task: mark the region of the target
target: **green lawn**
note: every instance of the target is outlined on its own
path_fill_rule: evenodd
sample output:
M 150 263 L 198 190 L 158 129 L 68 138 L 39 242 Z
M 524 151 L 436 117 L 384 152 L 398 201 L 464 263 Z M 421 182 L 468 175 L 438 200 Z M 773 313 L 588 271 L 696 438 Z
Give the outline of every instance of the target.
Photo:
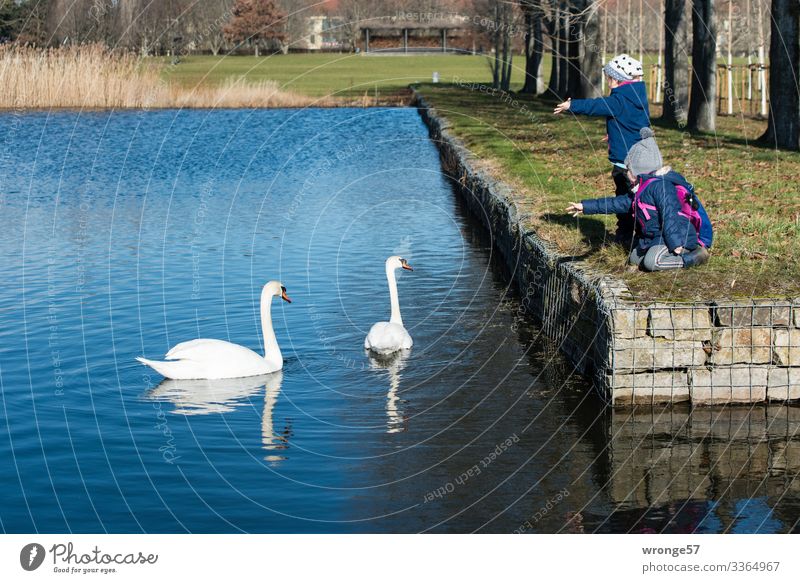
M 171 65 L 168 58 L 156 59 L 164 68 L 164 75 L 169 81 L 185 87 L 221 83 L 227 79 L 244 77 L 250 81 L 275 80 L 287 90 L 315 97 L 327 96 L 354 97 L 366 94 L 386 97 L 407 93 L 408 84 L 429 82 L 434 71 L 438 72 L 442 83 L 453 82 L 454 77 L 468 81 L 487 82 L 491 77 L 488 57 L 465 55 L 407 55 L 345 54 L 280 54 L 256 58 L 252 56 L 186 56 L 176 65 Z M 515 54 L 512 64 L 512 83 L 518 89 L 523 84 L 525 58 Z M 542 71 L 546 82 L 549 78 L 550 57 L 545 55 Z M 645 55 L 645 64 L 656 63 L 656 55 Z
M 251 81 L 274 80 L 281 84 L 284 89 L 316 97 L 327 95 L 349 97 L 367 94 L 382 96 L 407 93 L 408 84 L 429 81 L 434 71 L 438 72 L 442 82 L 452 82 L 454 77 L 471 81 L 483 81 L 492 78 L 487 57 L 464 55 L 408 55 L 320 54 L 289 54 L 256 58 L 252 56 L 187 56 L 178 65 L 170 66 L 168 60 L 160 59 L 165 64 L 164 75 L 169 81 L 187 87 L 205 84 L 218 84 L 229 78 L 245 77 Z M 524 75 L 524 59 L 516 57 L 513 79 L 515 83 L 522 83 Z
M 478 91 L 455 87 L 424 85 L 419 89 L 434 107 L 452 123 L 452 129 L 491 173 L 513 185 L 519 206 L 530 215 L 529 224 L 545 238 L 558 244 L 563 253 L 583 258 L 590 264 L 625 279 L 638 299 L 660 298 L 678 300 L 800 296 L 800 153 L 777 152 L 751 143 L 764 129 L 764 122 L 748 119 L 719 117 L 719 134 L 691 136 L 667 127 L 656 127 L 657 137 L 666 162 L 693 182 L 715 226 L 715 240 L 710 263 L 697 269 L 648 274 L 626 270 L 626 252 L 607 238 L 614 222 L 613 217 L 584 217 L 576 221 L 562 212 L 569 201 L 611 194 L 612 188 L 602 120 L 596 118 L 552 115 L 552 101 L 517 96 L 517 105 Z

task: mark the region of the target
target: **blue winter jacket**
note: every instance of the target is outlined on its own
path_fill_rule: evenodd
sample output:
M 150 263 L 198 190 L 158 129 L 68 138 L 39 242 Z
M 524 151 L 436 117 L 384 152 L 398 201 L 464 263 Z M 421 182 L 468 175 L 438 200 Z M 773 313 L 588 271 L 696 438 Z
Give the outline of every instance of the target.
M 698 247 L 698 233 L 688 218 L 679 214 L 681 208 L 675 188 L 678 184 L 693 192 L 693 187 L 678 172 L 670 171 L 662 175 L 643 175 L 639 177 L 640 184 L 651 178 L 656 178 L 639 195 L 639 201 L 656 210 L 647 209 L 648 218 L 640 207 L 635 210 L 635 224 L 639 250 L 645 251 L 655 244 L 665 244 L 671 252 L 679 246 L 691 251 Z M 584 214 L 619 214 L 632 211 L 634 195 L 621 195 L 603 198 L 582 200 Z M 698 202 L 698 211 L 702 219 L 702 223 L 699 238 L 707 249 L 711 247 L 713 240 L 713 233 L 710 220 L 703 206 Z
M 609 159 L 612 163 L 623 163 L 631 147 L 641 139 L 640 132 L 641 128 L 650 126 L 649 111 L 645 82 L 629 82 L 611 90 L 610 96 L 591 99 L 575 99 L 571 101 L 570 111 L 576 114 L 582 114 L 596 116 L 606 116 L 606 128 L 608 137 Z

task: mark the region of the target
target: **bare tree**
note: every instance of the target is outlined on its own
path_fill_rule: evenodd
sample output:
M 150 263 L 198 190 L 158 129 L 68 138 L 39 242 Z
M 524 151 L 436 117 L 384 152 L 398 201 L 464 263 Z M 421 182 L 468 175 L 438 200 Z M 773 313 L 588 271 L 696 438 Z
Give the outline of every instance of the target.
M 574 36 L 577 42 L 576 47 L 576 63 L 578 69 L 572 89 L 575 97 L 584 98 L 598 97 L 601 93 L 602 66 L 599 10 L 600 4 L 599 0 L 575 0 L 573 26 L 575 31 Z
M 686 0 L 665 0 L 664 31 L 664 62 L 665 70 L 663 94 L 663 105 L 662 120 L 671 123 L 686 123 L 689 94 L 688 90 L 689 80 L 689 64 L 688 60 L 689 38 L 688 16 L 686 12 Z
M 231 19 L 234 0 L 223 0 L 201 1 L 197 0 L 192 6 L 188 17 L 189 23 L 185 28 L 194 50 L 207 50 L 217 56 L 225 45 L 224 25 Z
M 693 0 L 693 33 L 692 56 L 692 77 L 688 119 L 688 126 L 691 130 L 708 131 L 714 131 L 716 126 L 716 37 L 715 0 Z
M 543 35 L 544 17 L 545 13 L 540 0 L 520 0 L 520 5 L 523 12 L 525 24 L 525 55 L 526 59 L 525 72 L 525 81 L 521 93 L 537 94 L 542 90 L 541 67 L 543 59 L 544 43 Z
M 769 83 L 769 91 L 770 95 L 768 127 L 761 139 L 780 148 L 796 150 L 800 147 L 800 97 L 798 86 L 800 74 L 800 4 L 795 0 L 772 0 L 771 9 L 771 37 L 769 55 L 771 73 Z
M 309 8 L 316 3 L 312 0 L 278 0 L 279 5 L 286 15 L 286 23 L 285 27 L 286 39 L 286 47 L 295 47 L 307 37 L 308 33 L 308 19 L 312 14 Z

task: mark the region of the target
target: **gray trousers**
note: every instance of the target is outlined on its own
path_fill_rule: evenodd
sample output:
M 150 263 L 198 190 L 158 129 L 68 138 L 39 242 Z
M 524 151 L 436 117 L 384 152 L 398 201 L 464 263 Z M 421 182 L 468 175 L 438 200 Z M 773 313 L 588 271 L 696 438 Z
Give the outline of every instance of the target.
M 647 271 L 659 271 L 677 269 L 684 267 L 684 261 L 682 256 L 672 254 L 665 245 L 654 245 L 647 250 L 643 255 L 637 246 L 631 252 L 629 258 L 630 263 L 641 267 Z

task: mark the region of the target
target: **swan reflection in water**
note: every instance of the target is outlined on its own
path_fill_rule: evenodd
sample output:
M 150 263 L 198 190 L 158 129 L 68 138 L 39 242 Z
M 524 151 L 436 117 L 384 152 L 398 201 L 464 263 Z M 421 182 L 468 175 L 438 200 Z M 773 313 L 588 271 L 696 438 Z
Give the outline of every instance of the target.
M 279 452 L 287 449 L 291 430 L 289 424 L 278 433 L 274 432 L 273 411 L 280 393 L 283 376 L 282 370 L 269 374 L 241 378 L 210 380 L 203 379 L 193 380 L 179 380 L 165 379 L 149 393 L 148 397 L 155 400 L 171 402 L 175 407 L 172 413 L 186 416 L 228 413 L 247 403 L 249 398 L 264 388 L 264 403 L 261 426 L 262 444 L 263 449 L 269 452 Z M 277 453 L 270 453 L 263 458 L 268 462 L 277 463 L 287 458 Z
M 407 359 L 410 354 L 411 349 L 406 349 L 384 356 L 367 351 L 371 369 L 382 369 L 387 371 L 389 380 L 389 388 L 386 399 L 387 433 L 397 433 L 405 431 L 407 427 L 406 420 L 402 408 L 404 402 L 399 395 L 401 376 L 400 372 L 405 368 Z

